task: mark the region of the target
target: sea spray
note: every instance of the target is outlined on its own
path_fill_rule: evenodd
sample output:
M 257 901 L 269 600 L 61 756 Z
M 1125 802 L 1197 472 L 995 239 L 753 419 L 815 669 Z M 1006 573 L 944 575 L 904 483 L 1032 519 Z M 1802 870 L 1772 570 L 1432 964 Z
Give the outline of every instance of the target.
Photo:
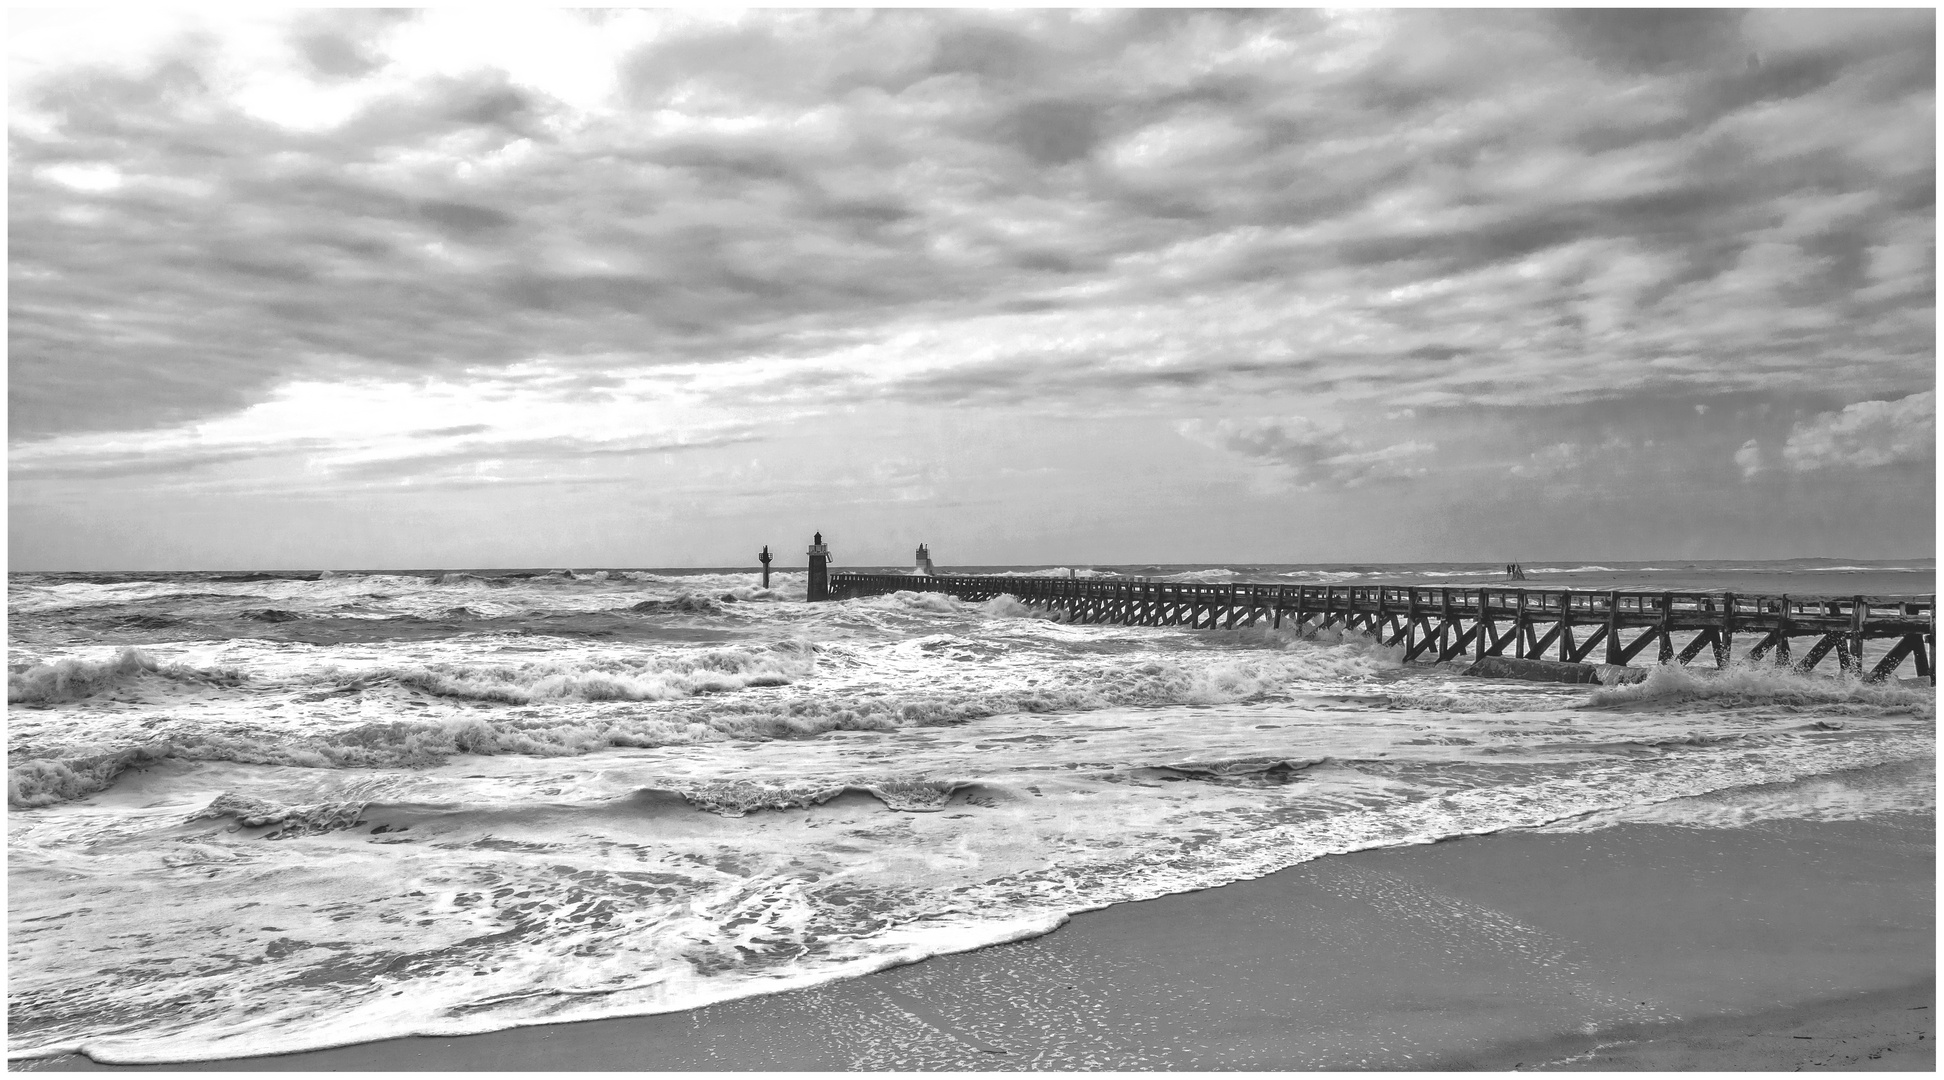
M 1595 690 L 1587 704 L 1598 707 L 1626 707 L 1651 703 L 1658 707 L 1689 704 L 1722 707 L 1761 705 L 1803 706 L 1850 705 L 1909 711 L 1924 716 L 1934 715 L 1935 693 L 1928 685 L 1906 685 L 1895 681 L 1873 682 L 1854 677 L 1799 673 L 1785 666 L 1743 659 L 1724 669 L 1693 669 L 1677 664 L 1656 665 L 1641 682 Z

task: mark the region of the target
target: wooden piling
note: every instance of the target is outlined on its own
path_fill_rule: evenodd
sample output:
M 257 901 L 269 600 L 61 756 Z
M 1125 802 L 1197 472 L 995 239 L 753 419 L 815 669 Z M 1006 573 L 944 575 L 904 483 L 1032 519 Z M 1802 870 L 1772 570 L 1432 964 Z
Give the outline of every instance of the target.
M 1557 628 L 1559 635 L 1559 660 L 1566 662 L 1573 662 L 1573 644 L 1571 632 L 1572 618 L 1572 590 L 1561 590 L 1559 594 L 1560 612 Z
M 1726 592 L 1723 599 L 1723 618 L 1716 636 L 1714 656 L 1717 669 L 1727 669 L 1732 658 L 1732 640 L 1736 618 L 1736 598 L 1734 593 Z
M 1851 629 L 1847 644 L 1850 662 L 1846 670 L 1853 674 L 1862 675 L 1864 629 L 1867 616 L 1868 605 L 1865 597 L 1860 594 L 1852 598 Z

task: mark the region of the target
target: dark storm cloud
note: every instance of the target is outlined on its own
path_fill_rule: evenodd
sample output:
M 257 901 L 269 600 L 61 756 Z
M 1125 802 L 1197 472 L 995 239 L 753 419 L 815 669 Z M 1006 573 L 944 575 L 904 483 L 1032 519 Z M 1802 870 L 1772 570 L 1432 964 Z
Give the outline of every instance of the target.
M 297 377 L 340 371 L 441 374 L 533 360 L 587 369 L 764 358 L 800 387 L 862 386 L 825 354 L 874 348 L 888 366 L 868 392 L 939 403 L 1129 394 L 1305 394 L 1429 407 L 1841 386 L 1888 398 L 1928 387 L 1934 319 L 1932 12 L 854 12 L 758 14 L 723 25 L 675 22 L 619 59 L 612 107 L 589 109 L 562 86 L 506 68 L 408 70 L 384 13 L 305 13 L 290 24 L 287 64 L 325 91 L 372 90 L 340 120 L 282 125 L 233 91 L 221 42 L 193 36 L 133 68 L 77 64 L 42 74 L 16 93 L 10 170 L 11 422 L 15 442 L 56 433 L 136 428 L 228 412 Z

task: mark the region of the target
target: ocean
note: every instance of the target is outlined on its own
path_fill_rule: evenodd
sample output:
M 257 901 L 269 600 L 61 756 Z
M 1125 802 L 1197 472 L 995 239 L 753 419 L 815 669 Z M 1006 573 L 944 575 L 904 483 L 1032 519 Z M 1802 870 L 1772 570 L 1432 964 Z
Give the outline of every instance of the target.
M 807 605 L 802 571 L 775 573 L 770 589 L 745 570 L 580 570 L 9 575 L 8 1058 L 82 1052 L 106 1062 L 182 1062 L 675 1010 L 818 983 L 1050 931 L 1075 912 L 1250 878 L 1331 854 L 1515 829 L 1589 830 L 1642 821 L 1713 830 L 1767 820 L 1935 811 L 1935 689 L 1913 677 L 1877 684 L 1756 664 L 1655 669 L 1644 682 L 1606 688 L 1463 677 L 1463 664 L 1418 664 L 1356 632 L 1067 625 L 1006 597 L 975 604 L 919 592 Z M 1931 595 L 1935 561 L 1527 563 L 1528 586 L 1836 595 Z M 941 572 L 1291 583 L 1498 584 L 1503 565 L 941 567 Z

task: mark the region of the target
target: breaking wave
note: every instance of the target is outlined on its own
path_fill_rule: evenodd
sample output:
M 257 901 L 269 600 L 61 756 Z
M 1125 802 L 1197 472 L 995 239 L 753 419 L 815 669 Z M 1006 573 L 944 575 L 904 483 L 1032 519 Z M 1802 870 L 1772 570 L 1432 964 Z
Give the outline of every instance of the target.
M 34 759 L 10 768 L 8 782 L 8 804 L 15 807 L 45 806 L 87 796 L 106 789 L 128 768 L 159 761 L 169 756 L 172 748 L 167 742 L 133 746 L 110 752 L 53 760 Z
M 983 786 L 967 781 L 883 778 L 828 784 L 769 782 L 744 779 L 707 781 L 676 786 L 672 790 L 690 806 L 725 817 L 742 817 L 754 812 L 802 809 L 818 806 L 851 793 L 871 796 L 891 810 L 910 813 L 930 813 L 944 810 L 956 792 Z M 638 794 L 650 798 L 661 794 L 660 789 L 648 789 Z
M 366 804 L 362 802 L 328 802 L 306 805 L 284 805 L 225 791 L 201 811 L 189 816 L 187 822 L 228 817 L 242 827 L 253 828 L 274 825 L 281 826 L 272 838 L 312 834 L 347 829 L 363 823 L 358 819 Z
M 756 687 L 789 685 L 812 674 L 816 667 L 815 647 L 787 641 L 758 650 L 738 649 L 712 650 L 695 657 L 676 660 L 662 658 L 614 659 L 567 664 L 542 662 L 504 665 L 434 664 L 388 669 L 373 674 L 436 696 L 517 704 L 548 700 L 619 701 L 663 701 Z
M 1233 580 L 1241 576 L 1237 571 L 1226 568 L 1214 568 L 1179 572 L 1161 577 L 1156 580 L 1190 583 L 1204 583 L 1225 582 Z
M 1657 665 L 1639 682 L 1596 690 L 1585 703 L 1591 707 L 1622 707 L 1653 703 L 1657 705 L 1703 701 L 1713 707 L 1760 705 L 1803 706 L 1853 705 L 1934 715 L 1935 695 L 1933 688 L 1896 682 L 1870 682 L 1852 677 L 1832 677 L 1798 673 L 1771 663 L 1740 661 L 1723 670 L 1693 669 L 1677 664 Z
M 1208 761 L 1186 761 L 1136 768 L 1130 773 L 1135 779 L 1165 781 L 1191 780 L 1230 786 L 1262 787 L 1283 785 L 1297 781 L 1312 767 L 1330 762 L 1330 758 L 1293 759 L 1277 757 L 1249 757 L 1235 759 Z
M 722 610 L 719 601 L 684 593 L 672 599 L 645 600 L 633 605 L 630 610 L 638 613 L 649 614 L 682 613 L 687 614 L 720 614 Z M 732 602 L 737 598 L 725 597 Z
M 1514 694 L 1479 692 L 1400 691 L 1383 694 L 1383 707 L 1390 709 L 1420 710 L 1443 713 L 1500 713 L 1549 710 L 1563 707 L 1561 702 L 1531 694 Z
M 432 665 L 367 673 L 343 690 L 365 690 L 384 679 L 442 697 L 521 705 L 565 700 L 643 703 L 599 712 L 525 712 L 374 722 L 317 734 L 217 731 L 178 734 L 125 750 L 44 751 L 10 768 L 9 801 L 16 806 L 43 806 L 105 790 L 129 765 L 167 758 L 322 768 L 428 767 L 460 754 L 570 756 L 621 747 L 646 748 L 736 740 L 799 739 L 837 731 L 877 731 L 961 725 L 1001 714 L 1082 712 L 1117 706 L 1231 703 L 1275 698 L 1315 679 L 1359 678 L 1397 665 L 1391 649 L 1356 643 L 1253 654 L 1207 662 L 1163 660 L 1082 667 L 1040 686 L 980 692 L 950 689 L 850 696 L 842 693 L 707 697 L 709 691 L 788 683 L 812 670 L 815 647 L 787 641 L 762 650 L 717 650 L 678 663 L 618 660 L 581 665 Z
M 179 663 L 161 664 L 143 650 L 129 646 L 107 661 L 69 658 L 34 665 L 23 671 L 10 671 L 8 678 L 8 703 L 49 704 L 78 700 L 134 684 L 151 677 L 175 682 L 235 686 L 244 679 L 238 671 L 226 668 L 202 669 Z
M 845 608 L 853 610 L 868 610 L 956 615 L 980 612 L 981 608 L 978 603 L 961 600 L 946 593 L 925 591 L 899 591 L 891 593 L 853 599 L 844 602 Z
M 977 611 L 990 617 L 1016 618 L 1029 618 L 1044 617 L 1046 613 L 1027 605 L 1011 594 L 1002 594 L 977 605 Z

